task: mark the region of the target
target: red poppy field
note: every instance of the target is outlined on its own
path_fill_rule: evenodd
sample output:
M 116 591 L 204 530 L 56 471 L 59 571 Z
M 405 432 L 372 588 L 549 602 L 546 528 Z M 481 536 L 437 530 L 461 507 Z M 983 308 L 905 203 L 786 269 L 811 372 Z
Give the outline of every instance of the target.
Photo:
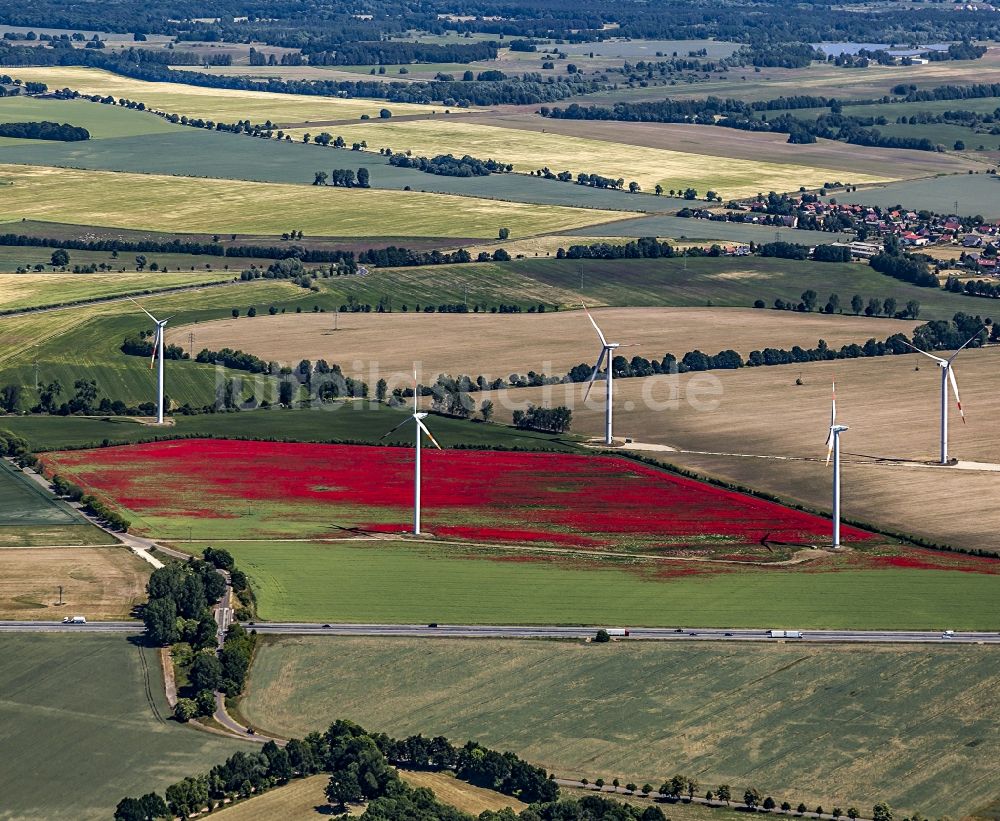
M 423 514 L 425 530 L 441 539 L 498 544 L 567 547 L 582 551 L 776 561 L 804 546 L 828 542 L 830 525 L 824 518 L 678 476 L 625 459 L 579 455 L 456 450 L 424 452 Z M 404 532 L 412 525 L 413 455 L 411 449 L 246 441 L 193 439 L 91 450 L 50 453 L 44 459 L 48 472 L 64 474 L 90 491 L 126 509 L 136 530 L 164 538 L 304 538 L 349 536 L 358 531 Z M 845 527 L 847 542 L 869 542 L 871 534 Z

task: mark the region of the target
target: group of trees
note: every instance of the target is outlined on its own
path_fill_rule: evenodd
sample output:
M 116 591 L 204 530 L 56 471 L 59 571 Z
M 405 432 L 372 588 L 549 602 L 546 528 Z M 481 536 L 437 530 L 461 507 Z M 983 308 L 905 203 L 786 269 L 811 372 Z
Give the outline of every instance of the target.
M 430 790 L 409 788 L 394 768 L 453 771 L 457 778 L 516 797 L 527 803 L 538 803 L 540 814 L 520 815 L 524 820 L 590 818 L 568 810 L 578 802 L 558 802 L 558 788 L 544 770 L 526 763 L 513 753 L 495 751 L 472 742 L 457 748 L 444 737 L 427 738 L 417 735 L 400 741 L 383 734 L 374 734 L 351 722 L 337 720 L 323 733 L 314 732 L 302 739 L 292 739 L 282 748 L 270 740 L 257 752 L 237 752 L 205 774 L 185 778 L 167 788 L 163 796 L 151 792 L 140 798 L 126 797 L 119 802 L 115 812 L 115 821 L 146 821 L 171 816 L 184 818 L 286 784 L 291 780 L 321 773 L 329 773 L 326 795 L 331 804 L 343 811 L 348 803 L 369 802 L 364 818 L 375 820 L 407 818 L 413 821 L 473 821 L 471 816 L 437 801 Z M 640 815 L 636 812 L 624 818 L 662 821 L 663 815 Z M 496 814 L 497 821 L 509 816 Z
M 899 310 L 896 298 L 888 297 L 883 299 L 872 297 L 866 302 L 860 294 L 855 294 L 850 301 L 850 308 L 856 316 L 862 313 L 870 317 L 884 316 L 900 319 L 916 319 L 920 312 L 920 303 L 916 300 L 908 300 L 903 308 Z M 776 298 L 773 307 L 778 310 L 792 310 L 802 312 L 811 312 L 819 307 L 819 297 L 816 291 L 808 288 L 801 296 L 799 301 Z M 833 292 L 820 310 L 825 314 L 844 313 L 839 295 Z M 766 307 L 764 300 L 759 299 L 754 302 L 754 308 L 762 309 Z
M 315 171 L 313 185 L 318 186 L 331 185 L 337 187 L 351 187 L 367 188 L 371 186 L 369 169 L 360 166 L 356 172 L 351 169 L 332 169 L 329 175 L 324 171 Z
M 752 351 L 745 360 L 739 352 L 729 349 L 712 356 L 696 349 L 685 354 L 679 359 L 669 352 L 659 361 L 636 356 L 630 360 L 620 355 L 614 357 L 611 364 L 615 378 L 641 377 L 659 374 L 670 374 L 719 369 L 735 369 L 743 367 L 756 367 L 829 360 L 909 354 L 914 352 L 906 343 L 911 341 L 904 334 L 896 333 L 881 341 L 872 338 L 862 345 L 853 343 L 842 346 L 839 350 L 830 347 L 821 339 L 815 348 L 793 346 L 790 351 L 782 348 L 768 348 Z M 983 318 L 958 312 L 951 321 L 933 321 L 915 328 L 911 343 L 925 350 L 954 350 L 984 325 Z M 564 381 L 581 382 L 589 380 L 593 369 L 591 364 L 581 363 L 570 370 Z M 988 339 L 988 332 L 983 329 L 979 339 L 971 345 L 976 348 Z
M 147 584 L 148 602 L 141 608 L 147 639 L 157 645 L 175 645 L 173 656 L 176 662 L 187 670 L 188 685 L 175 705 L 175 717 L 182 721 L 213 713 L 215 708 L 215 691 L 220 690 L 231 696 L 242 693 L 257 637 L 235 622 L 228 630 L 221 650 L 217 650 L 217 624 L 211 608 L 226 592 L 226 580 L 221 571 L 228 573 L 237 602 L 237 618 L 253 618 L 255 600 L 248 578 L 238 569 L 229 551 L 209 547 L 203 552 L 204 560 L 191 557 L 186 563 L 172 562 L 154 571 Z
M 563 405 L 552 408 L 539 407 L 529 404 L 527 411 L 515 410 L 512 415 L 512 419 L 514 426 L 520 429 L 560 434 L 569 431 L 572 421 L 572 410 Z
M 0 387 L 0 412 L 11 413 L 21 413 L 28 409 L 32 413 L 62 415 L 149 415 L 154 409 L 153 403 L 146 402 L 135 405 L 127 405 L 120 400 L 112 400 L 107 397 L 100 397 L 96 381 L 92 379 L 79 379 L 74 381 L 74 394 L 64 401 L 60 400 L 64 393 L 63 386 L 57 378 L 46 383 L 40 384 L 37 389 L 37 402 L 29 408 L 28 393 L 22 384 L 12 383 Z
M 85 128 L 71 125 L 66 123 L 60 124 L 48 121 L 34 122 L 0 123 L 0 137 L 5 137 L 70 142 L 85 141 L 90 139 L 90 132 Z
M 460 177 L 485 176 L 495 173 L 508 173 L 513 169 L 512 164 L 498 162 L 492 159 L 484 160 L 467 155 L 457 158 L 450 154 L 438 155 L 432 158 L 408 156 L 402 153 L 395 153 L 390 156 L 389 163 L 395 167 L 410 168 L 436 175 Z
M 138 336 L 131 336 L 124 339 L 120 349 L 124 354 L 145 357 L 150 357 L 154 354 L 153 331 L 141 331 Z M 188 360 L 191 356 L 183 348 L 175 344 L 164 344 L 164 358 L 171 360 Z
M 666 241 L 662 242 L 653 237 L 645 237 L 637 240 L 619 244 L 615 244 L 604 242 L 587 245 L 574 245 L 566 249 L 561 247 L 557 249 L 556 259 L 616 259 L 639 258 L 669 258 L 675 255 L 673 247 Z

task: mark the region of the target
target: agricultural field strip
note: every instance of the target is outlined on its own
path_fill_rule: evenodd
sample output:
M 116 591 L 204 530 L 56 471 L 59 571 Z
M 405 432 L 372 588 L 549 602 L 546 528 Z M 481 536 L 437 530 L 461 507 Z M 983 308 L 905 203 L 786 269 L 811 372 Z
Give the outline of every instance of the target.
M 286 207 L 295 209 L 298 229 L 315 236 L 494 237 L 501 225 L 520 237 L 588 226 L 621 219 L 623 212 L 502 202 L 452 195 L 373 189 L 316 188 L 312 186 L 51 168 L 0 164 L 0 177 L 13 181 L 0 200 L 0 222 L 28 218 L 79 224 L 98 224 L 111 227 L 198 233 L 217 231 L 223 233 L 279 234 L 289 229 Z
M 337 135 L 343 136 L 347 143 L 367 141 L 370 151 L 385 148 L 427 156 L 450 153 L 513 163 L 517 171 L 528 172 L 547 165 L 554 173 L 562 171 L 596 173 L 639 183 L 643 190 L 650 191 L 659 183 L 666 188 L 696 188 L 702 195 L 711 188 L 726 197 L 752 195 L 761 190 L 797 190 L 801 184 L 811 188 L 843 176 L 843 172 L 820 167 L 706 156 L 555 134 L 546 134 L 459 121 L 422 121 L 372 122 L 336 128 Z M 851 174 L 857 183 L 887 181 L 898 178 L 887 173 Z M 308 129 L 291 129 L 293 137 L 301 137 Z
M 0 274 L 0 307 L 8 317 L 26 313 L 37 313 L 47 310 L 55 310 L 68 303 L 80 306 L 87 304 L 122 302 L 133 296 L 154 293 L 159 294 L 174 293 L 233 283 L 233 273 L 220 272 L 175 272 L 155 274 L 131 274 L 127 273 L 101 274 L 40 273 L 24 274 Z
M 398 736 L 413 732 L 438 733 L 510 749 L 565 778 L 621 777 L 656 784 L 678 770 L 695 776 L 704 789 L 722 783 L 756 786 L 779 799 L 843 807 L 883 798 L 901 813 L 919 807 L 932 815 L 967 812 L 994 796 L 990 751 L 1000 749 L 996 718 L 994 647 L 865 647 L 804 645 L 793 642 L 754 646 L 752 653 L 738 643 L 677 645 L 622 641 L 614 643 L 469 641 L 460 639 L 435 644 L 409 639 L 284 637 L 265 640 L 256 660 L 250 687 L 241 709 L 256 725 L 287 734 L 312 731 L 312 718 L 334 705 L 365 726 Z
M 438 320 L 431 335 L 425 314 L 397 312 L 389 314 L 341 314 L 335 334 L 328 315 L 283 315 L 259 318 L 252 324 L 243 319 L 224 319 L 197 325 L 199 342 L 215 350 L 227 346 L 250 352 L 266 360 L 296 363 L 303 359 L 337 361 L 344 367 L 359 361 L 398 381 L 418 363 L 421 378 L 434 378 L 439 373 L 483 375 L 490 379 L 531 371 L 560 376 L 582 362 L 591 363 L 599 342 L 582 310 L 513 315 L 461 314 Z M 745 357 L 752 349 L 813 347 L 822 337 L 834 350 L 851 343 L 863 344 L 869 338 L 883 339 L 895 333 L 910 334 L 919 322 L 840 315 L 806 314 L 734 308 L 603 308 L 594 312 L 608 338 L 637 345 L 621 352 L 628 358 L 638 355 L 659 360 L 669 351 L 679 358 L 695 348 L 713 356 L 723 349 L 734 349 Z M 168 330 L 167 341 L 181 344 L 193 327 L 179 326 Z
M 106 95 L 143 102 L 147 107 L 190 117 L 229 122 L 247 119 L 259 124 L 269 120 L 275 123 L 327 120 L 359 119 L 363 113 L 377 119 L 382 108 L 388 108 L 395 114 L 443 114 L 445 107 L 389 102 L 378 100 L 282 94 L 259 91 L 217 89 L 181 84 L 136 80 L 102 70 L 78 67 L 20 67 L 10 72 L 15 79 L 45 83 L 52 88 L 70 88 L 82 93 Z
M 944 173 L 963 173 L 969 168 L 983 169 L 984 163 L 958 155 L 910 150 L 867 147 L 820 139 L 815 144 L 789 145 L 785 134 L 746 131 L 707 125 L 629 122 L 626 130 L 621 122 L 543 118 L 527 114 L 491 114 L 472 117 L 463 125 L 479 124 L 558 135 L 693 154 L 812 167 L 837 169 L 842 183 L 852 183 L 854 173 L 882 175 L 888 173 L 899 179 L 926 177 Z

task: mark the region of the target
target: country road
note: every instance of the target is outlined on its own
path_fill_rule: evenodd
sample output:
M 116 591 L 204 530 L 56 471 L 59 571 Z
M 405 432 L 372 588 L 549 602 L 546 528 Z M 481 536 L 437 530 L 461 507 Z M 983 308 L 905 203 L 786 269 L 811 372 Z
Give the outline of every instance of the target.
M 765 629 L 690 628 L 630 628 L 630 636 L 618 641 L 666 641 L 679 642 L 720 641 L 810 643 L 996 644 L 1000 646 L 1000 632 L 957 632 L 947 639 L 942 631 L 860 631 L 824 630 L 802 631 L 802 638 L 771 638 Z M 243 624 L 263 635 L 294 635 L 433 638 L 581 639 L 592 638 L 598 627 L 490 625 L 440 625 L 436 627 L 414 624 L 284 623 L 258 623 Z M 85 625 L 73 625 L 47 621 L 0 621 L 0 632 L 57 632 L 142 633 L 143 625 L 138 621 L 89 622 Z

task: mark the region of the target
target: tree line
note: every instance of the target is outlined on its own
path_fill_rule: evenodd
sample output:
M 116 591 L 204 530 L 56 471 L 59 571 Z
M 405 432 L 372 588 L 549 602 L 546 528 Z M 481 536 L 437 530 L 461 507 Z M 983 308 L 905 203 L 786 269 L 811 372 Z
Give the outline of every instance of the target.
M 90 132 L 85 128 L 64 123 L 60 124 L 49 121 L 0 123 L 0 137 L 5 137 L 54 141 L 73 142 L 90 140 Z
M 84 511 L 98 519 L 110 529 L 119 532 L 126 532 L 132 523 L 113 508 L 98 498 L 85 492 L 82 488 L 61 476 L 57 474 L 51 477 L 51 484 L 57 496 L 80 504 Z
M 244 77 L 210 74 L 170 67 L 172 63 L 164 57 L 168 52 L 129 48 L 109 53 L 71 49 L 54 50 L 36 47 L 11 47 L 0 42 L 0 66 L 29 65 L 85 66 L 114 72 L 131 78 L 153 82 L 179 83 L 211 88 L 263 91 L 314 96 L 365 97 L 405 103 L 440 104 L 451 107 L 488 106 L 506 104 L 524 105 L 556 102 L 577 94 L 585 94 L 605 89 L 606 83 L 585 79 L 578 74 L 555 77 L 529 74 L 504 80 L 440 81 L 383 82 L 375 80 L 304 80 L 273 78 L 261 81 Z
M 422 157 L 412 157 L 402 153 L 394 153 L 389 156 L 389 164 L 398 167 L 414 169 L 435 175 L 459 177 L 486 176 L 496 173 L 507 173 L 513 170 L 512 164 L 498 162 L 492 159 L 484 160 L 467 155 L 457 158 L 451 154 L 438 155 L 432 158 Z
M 165 789 L 163 797 L 153 791 L 138 798 L 126 797 L 119 802 L 115 812 L 116 821 L 144 821 L 170 815 L 183 818 L 261 793 L 294 780 L 321 773 L 330 775 L 325 792 L 329 803 L 344 813 L 348 804 L 368 802 L 363 818 L 372 821 L 405 817 L 414 821 L 471 821 L 472 817 L 438 801 L 430 790 L 409 787 L 394 767 L 453 772 L 457 778 L 543 806 L 563 804 L 570 808 L 575 802 L 558 802 L 558 788 L 543 769 L 528 764 L 513 753 L 496 751 L 471 742 L 457 748 L 444 737 L 427 738 L 417 735 L 400 741 L 380 733 L 370 733 L 350 721 L 337 720 L 324 733 L 312 732 L 303 739 L 292 739 L 282 748 L 270 740 L 257 752 L 238 752 L 204 774 L 187 777 Z M 648 821 L 663 821 L 663 814 L 640 816 Z M 560 811 L 559 818 L 570 819 L 586 817 Z M 521 816 L 526 819 L 556 816 Z

